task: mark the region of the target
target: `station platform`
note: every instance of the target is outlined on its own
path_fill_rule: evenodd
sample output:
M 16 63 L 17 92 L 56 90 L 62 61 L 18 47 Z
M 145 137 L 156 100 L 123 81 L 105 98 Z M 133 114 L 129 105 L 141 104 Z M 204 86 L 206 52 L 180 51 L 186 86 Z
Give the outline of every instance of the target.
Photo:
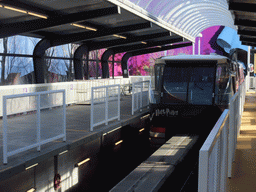
M 132 115 L 131 111 L 132 105 L 132 96 L 122 96 L 120 103 L 120 121 L 116 120 L 111 122 L 107 125 L 103 124 L 98 126 L 94 128 L 94 131 L 90 131 L 90 105 L 71 105 L 66 108 L 66 142 L 63 142 L 62 139 L 57 140 L 41 146 L 41 152 L 37 152 L 36 148 L 8 157 L 8 164 L 6 165 L 3 164 L 3 148 L 2 141 L 0 143 L 0 180 L 2 181 L 13 176 L 18 174 L 24 171 L 28 167 L 36 163 L 39 163 L 53 157 L 66 150 L 71 150 L 83 145 L 86 145 L 96 140 L 101 140 L 102 136 L 107 133 L 112 131 L 113 132 L 120 128 L 131 124 L 139 120 L 148 114 L 149 110 L 146 108 L 143 110 Z M 16 125 L 20 125 L 19 129 L 25 129 L 18 132 L 19 137 L 25 137 L 29 132 L 29 130 L 26 131 L 26 122 L 29 122 L 31 119 L 30 115 L 20 115 L 12 118 L 10 123 Z M 45 112 L 45 116 L 51 116 L 55 109 L 54 108 Z M 0 128 L 2 129 L 3 120 L 0 118 Z M 49 132 L 54 131 L 54 127 L 50 127 Z M 116 137 L 111 139 L 115 142 Z M 42 118 L 47 120 L 47 117 Z M 2 134 L 0 139 L 2 140 Z
M 232 192 L 238 192 L 243 191 L 252 192 L 256 191 L 256 133 L 256 91 L 251 91 L 246 93 L 244 111 L 242 115 L 241 124 L 240 134 L 237 140 L 237 146 L 235 154 L 235 161 L 233 162 L 232 177 L 228 181 L 227 191 Z

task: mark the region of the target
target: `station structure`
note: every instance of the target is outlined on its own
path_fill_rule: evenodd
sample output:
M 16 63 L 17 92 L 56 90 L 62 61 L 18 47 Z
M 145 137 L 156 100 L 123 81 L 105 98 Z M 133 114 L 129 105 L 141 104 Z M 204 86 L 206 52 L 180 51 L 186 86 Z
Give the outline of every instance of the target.
M 22 57 L 33 57 L 34 75 L 34 85 L 21 87 L 22 90 L 29 89 L 39 91 L 50 91 L 49 86 L 62 89 L 66 86 L 73 94 L 72 90 L 79 82 L 71 82 L 61 85 L 47 85 L 45 74 L 46 67 L 45 54 L 49 48 L 70 43 L 80 44 L 73 56 L 75 80 L 83 80 L 83 62 L 86 61 L 88 71 L 89 51 L 106 48 L 101 60 L 102 70 L 102 79 L 109 79 L 109 58 L 118 53 L 125 53 L 121 62 L 123 79 L 129 79 L 129 71 L 127 63 L 130 57 L 189 46 L 194 46 L 196 37 L 200 37 L 200 33 L 209 27 L 218 25 L 233 28 L 239 34 L 241 43 L 248 46 L 248 55 L 246 64 L 250 64 L 250 47 L 256 46 L 255 35 L 255 17 L 256 3 L 248 0 L 199 0 L 195 1 L 157 0 L 86 0 L 82 1 L 54 0 L 0 0 L 0 38 L 4 38 L 17 35 L 21 35 L 40 38 L 33 51 L 33 55 L 18 55 Z M 131 97 L 124 97 L 121 101 L 119 121 L 103 125 L 94 130 L 90 129 L 89 106 L 68 106 L 64 116 L 66 129 L 64 137 L 59 137 L 67 142 L 54 141 L 46 144 L 40 149 L 40 153 L 30 150 L 8 156 L 8 164 L 4 159 L 0 167 L 0 191 L 56 191 L 58 187 L 54 182 L 58 180 L 56 176 L 61 176 L 62 180 L 61 190 L 71 190 L 78 185 L 80 180 L 90 178 L 85 172 L 91 172 L 96 165 L 93 161 L 99 161 L 98 156 L 102 147 L 111 148 L 116 147 L 126 139 L 125 135 L 132 137 L 142 134 L 145 125 L 149 117 L 148 109 L 141 110 L 134 115 L 126 114 L 132 110 Z M 246 94 L 246 101 L 240 134 L 238 138 L 232 177 L 226 180 L 227 186 L 219 191 L 236 191 L 243 190 L 252 191 L 256 188 L 253 181 L 255 177 L 253 162 L 255 157 L 254 150 L 255 129 L 253 127 L 255 123 L 255 108 L 253 100 L 256 96 L 254 91 Z M 16 131 L 16 135 L 26 139 L 31 134 L 29 130 L 21 131 L 29 121 L 33 121 L 33 114 L 24 117 L 16 116 L 10 121 Z M 46 121 L 56 112 L 50 106 L 50 110 L 42 111 L 40 115 L 46 115 L 41 119 Z M 4 140 L 3 121 L 1 121 L 1 148 L 0 156 L 4 157 Z M 14 143 L 18 140 L 12 140 L 11 146 L 26 144 L 26 142 Z M 46 135 L 50 135 L 53 128 L 49 125 Z M 4 94 L 11 95 L 9 90 L 2 88 Z M 70 95 L 67 99 L 68 104 L 74 103 Z M 8 53 L 0 53 L 0 56 L 13 56 Z M 122 86 L 121 91 L 125 88 L 123 80 L 119 80 Z M 248 82 L 246 90 L 249 91 L 250 86 Z M 2 117 L 4 109 L 1 109 Z

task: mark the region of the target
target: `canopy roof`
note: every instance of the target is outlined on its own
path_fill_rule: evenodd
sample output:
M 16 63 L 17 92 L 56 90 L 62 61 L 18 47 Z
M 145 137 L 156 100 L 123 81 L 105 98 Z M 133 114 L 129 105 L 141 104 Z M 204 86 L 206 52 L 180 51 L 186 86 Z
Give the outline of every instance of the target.
M 118 4 L 123 4 L 132 9 L 134 9 L 143 14 L 148 16 L 149 18 L 153 18 L 164 25 L 168 26 L 175 32 L 191 40 L 200 35 L 200 32 L 207 28 L 212 26 L 219 25 L 226 26 L 235 29 L 234 22 L 231 12 L 228 9 L 228 5 L 227 0 L 160 0 L 147 0 L 149 1 L 141 0 L 108 0 L 111 2 Z
M 254 0 L 229 0 L 229 8 L 234 16 L 235 18 L 235 24 L 238 28 L 238 33 L 240 36 L 240 42 L 241 40 L 243 45 L 256 46 L 256 1 Z
M 0 0 L 0 38 L 19 34 L 24 35 L 42 38 L 52 39 L 56 45 L 74 42 L 81 43 L 89 43 L 90 45 L 101 44 L 108 45 L 106 48 L 114 44 L 119 45 L 121 41 L 113 41 L 122 39 L 121 43 L 134 43 L 133 39 L 139 42 L 152 41 L 152 35 L 156 34 L 160 40 L 165 40 L 182 37 L 184 41 L 189 41 L 194 42 L 196 37 L 205 29 L 211 26 L 218 25 L 228 26 L 235 29 L 230 11 L 228 9 L 228 5 L 226 0 L 150 0 L 88 0 L 80 1 L 58 0 Z M 103 46 L 95 46 L 96 49 Z M 126 38 L 125 42 L 122 37 Z M 106 42 L 111 41 L 111 43 Z

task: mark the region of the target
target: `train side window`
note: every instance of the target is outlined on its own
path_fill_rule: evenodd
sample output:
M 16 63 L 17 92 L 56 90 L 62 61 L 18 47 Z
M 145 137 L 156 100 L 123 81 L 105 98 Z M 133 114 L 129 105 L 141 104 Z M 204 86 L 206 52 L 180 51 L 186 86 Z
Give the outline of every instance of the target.
M 155 86 L 156 90 L 159 91 L 161 90 L 161 86 L 163 73 L 164 67 L 163 65 L 159 65 L 155 66 L 155 75 L 156 79 Z
M 212 103 L 212 96 L 214 85 L 214 73 L 215 69 L 212 67 L 196 67 L 191 69 L 191 79 L 189 83 L 188 96 L 188 102 L 192 104 L 211 105 Z
M 228 103 L 228 101 L 230 94 L 230 87 L 228 81 L 229 83 L 229 74 L 228 69 L 226 65 L 219 65 L 217 66 L 216 75 L 216 81 L 215 86 L 216 84 L 215 91 L 215 103 L 218 104 L 224 104 Z

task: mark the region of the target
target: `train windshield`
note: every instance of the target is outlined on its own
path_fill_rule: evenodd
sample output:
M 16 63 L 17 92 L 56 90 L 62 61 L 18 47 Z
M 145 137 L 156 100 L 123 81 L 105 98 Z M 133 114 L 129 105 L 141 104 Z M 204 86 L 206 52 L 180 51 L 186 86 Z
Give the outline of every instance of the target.
M 204 66 L 200 67 L 187 67 L 189 66 L 180 67 L 166 66 L 165 69 L 163 79 L 163 86 L 164 90 L 163 101 L 166 103 L 185 103 L 201 105 L 211 105 L 213 101 L 213 97 L 214 79 L 215 71 L 214 67 Z

